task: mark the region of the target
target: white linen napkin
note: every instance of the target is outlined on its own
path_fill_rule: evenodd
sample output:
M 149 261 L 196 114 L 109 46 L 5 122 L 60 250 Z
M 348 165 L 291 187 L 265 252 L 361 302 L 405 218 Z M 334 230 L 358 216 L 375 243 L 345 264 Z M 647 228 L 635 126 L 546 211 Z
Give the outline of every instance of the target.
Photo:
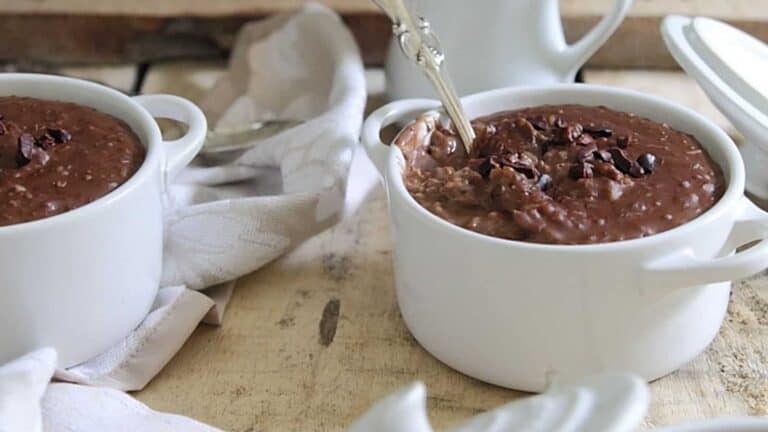
M 49 384 L 56 364 L 56 352 L 48 347 L 31 353 L 0 367 L 0 432 L 89 432 L 139 432 L 221 432 L 217 429 L 185 417 L 153 411 L 123 392 L 108 388 L 62 383 Z
M 337 222 L 344 210 L 345 188 L 362 121 L 366 97 L 364 70 L 357 47 L 351 35 L 335 13 L 318 4 L 310 4 L 294 15 L 280 16 L 246 25 L 240 32 L 234 46 L 228 72 L 205 97 L 200 105 L 215 128 L 246 124 L 258 119 L 278 118 L 304 120 L 301 125 L 261 142 L 232 164 L 213 167 L 194 166 L 183 171 L 170 190 L 166 218 L 162 287 L 151 312 L 142 324 L 123 341 L 105 353 L 78 366 L 56 372 L 56 378 L 70 382 L 131 390 L 142 389 L 178 350 L 201 320 L 215 325 L 220 322 L 234 285 L 232 281 L 263 266 L 304 240 Z
M 358 140 L 366 98 L 366 87 L 362 62 L 354 39 L 336 14 L 323 6 L 310 4 L 296 14 L 276 17 L 244 26 L 237 38 L 228 72 L 200 103 L 212 126 L 221 127 L 244 124 L 257 119 L 284 118 L 305 121 L 301 125 L 262 142 L 231 164 L 214 167 L 191 167 L 183 171 L 169 192 L 166 219 L 163 279 L 154 306 L 144 321 L 123 341 L 97 357 L 67 370 L 54 370 L 57 356 L 53 349 L 41 349 L 0 367 L 0 432 L 69 431 L 87 432 L 118 431 L 168 432 L 173 431 L 209 432 L 218 430 L 183 417 L 154 412 L 122 391 L 142 389 L 169 361 L 200 322 L 219 324 L 237 278 L 256 270 L 308 238 L 332 225 L 359 203 L 378 180 L 362 151 L 353 159 Z M 349 183 L 350 191 L 345 207 L 345 192 Z M 69 383 L 50 383 L 52 377 Z M 350 165 L 355 177 L 349 179 Z

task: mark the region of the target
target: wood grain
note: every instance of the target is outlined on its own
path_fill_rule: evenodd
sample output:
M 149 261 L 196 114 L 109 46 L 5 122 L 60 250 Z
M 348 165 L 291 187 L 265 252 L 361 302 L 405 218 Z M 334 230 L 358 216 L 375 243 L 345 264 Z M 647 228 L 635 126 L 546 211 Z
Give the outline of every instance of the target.
M 178 16 L 221 16 L 266 14 L 294 10 L 306 4 L 308 0 L 166 0 L 162 1 L 150 0 L 136 0 L 129 2 L 117 0 L 103 0 L 94 2 L 90 0 L 4 0 L 0 6 L 0 11 L 11 13 L 24 13 L 47 14 L 54 13 L 149 16 L 159 17 Z M 762 8 L 759 1 L 743 0 L 692 0 L 680 1 L 658 0 L 636 0 L 632 9 L 633 16 L 661 16 L 666 14 L 705 15 L 715 16 L 726 19 L 739 19 L 748 18 L 756 20 L 768 19 L 768 9 Z M 566 16 L 590 15 L 602 15 L 611 5 L 614 0 L 560 0 L 560 8 Z M 319 0 L 319 2 L 344 14 L 367 13 L 378 13 L 378 9 L 371 0 Z
M 438 431 L 457 424 L 465 418 L 526 395 L 477 382 L 454 371 L 434 359 L 415 342 L 402 322 L 395 299 L 389 227 L 384 192 L 377 187 L 355 214 L 263 269 L 240 280 L 222 327 L 200 326 L 179 353 L 138 398 L 156 409 L 180 413 L 234 432 L 277 431 L 340 431 L 375 401 L 413 380 L 424 380 L 429 387 L 429 414 Z M 765 274 L 736 284 L 727 319 L 718 337 L 704 354 L 674 373 L 651 384 L 652 404 L 642 429 L 712 416 L 768 414 L 768 280 Z M 711 116 L 716 113 L 691 80 L 679 73 L 624 71 L 587 71 L 586 80 L 634 88 L 670 98 Z M 199 68 L 189 63 L 181 65 L 163 65 L 151 68 L 146 91 L 171 91 L 197 99 L 221 70 L 208 63 Z M 369 74 L 380 84 L 371 87 L 373 94 L 382 92 L 380 74 Z M 378 105 L 381 98 L 373 97 L 371 105 Z M 716 118 L 721 125 L 729 127 L 723 118 Z
M 238 28 L 244 23 L 275 13 L 293 11 L 305 4 L 304 0 L 232 0 L 220 1 L 192 0 L 137 0 L 129 2 L 113 0 L 95 2 L 88 0 L 6 0 L 0 3 L 0 31 L 4 36 L 4 43 L 0 45 L 0 61 L 50 64 L 144 62 L 162 60 L 225 58 Z M 637 0 L 627 20 L 601 50 L 590 60 L 589 65 L 595 67 L 676 68 L 676 64 L 666 50 L 658 30 L 662 18 L 668 14 L 706 15 L 726 20 L 768 42 L 768 2 L 745 0 L 693 0 L 672 2 L 665 0 Z M 376 9 L 371 0 L 325 0 L 325 4 L 339 11 L 357 39 L 367 64 L 380 65 L 384 60 L 389 38 L 390 24 Z M 613 0 L 562 0 L 561 5 L 565 32 L 568 41 L 574 41 L 594 26 L 609 7 Z

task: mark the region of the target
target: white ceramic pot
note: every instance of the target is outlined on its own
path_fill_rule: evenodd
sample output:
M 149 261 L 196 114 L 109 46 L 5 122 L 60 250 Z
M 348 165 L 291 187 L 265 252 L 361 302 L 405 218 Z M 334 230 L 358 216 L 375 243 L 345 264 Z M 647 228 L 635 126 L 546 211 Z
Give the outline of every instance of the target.
M 157 292 L 161 273 L 163 237 L 163 196 L 168 180 L 190 161 L 202 145 L 207 129 L 205 117 L 197 107 L 185 99 L 167 95 L 130 97 L 101 85 L 69 78 L 30 74 L 0 74 L 0 96 L 16 95 L 71 102 L 91 107 L 123 120 L 137 135 L 147 150 L 146 159 L 136 173 L 125 183 L 107 195 L 80 208 L 48 218 L 30 222 L 0 227 L 0 307 L 3 317 L 3 328 L 0 332 L 0 364 L 31 350 L 45 346 L 57 348 L 60 367 L 67 367 L 91 358 L 117 343 L 141 322 L 150 308 Z M 187 124 L 189 129 L 183 138 L 165 143 L 153 117 L 171 118 Z
M 563 34 L 558 0 L 478 0 L 470 2 L 463 0 L 408 0 L 416 13 L 425 17 L 433 28 L 447 57 L 447 68 L 458 92 L 463 95 L 491 89 L 519 85 L 539 85 L 572 82 L 578 70 L 605 42 L 618 27 L 631 7 L 632 0 L 615 0 L 611 9 L 603 19 L 578 42 L 568 45 Z M 417 97 L 436 97 L 432 87 L 419 69 L 403 55 L 395 40 L 390 43 L 386 66 L 388 99 L 393 100 Z
M 373 113 L 365 122 L 362 138 L 370 156 L 385 177 L 392 223 L 397 296 L 403 318 L 417 340 L 430 352 L 451 367 L 479 379 L 502 386 L 529 391 L 544 391 L 548 375 L 568 380 L 607 371 L 629 371 L 651 380 L 672 372 L 699 354 L 716 335 L 726 312 L 732 280 L 756 273 L 768 265 L 768 215 L 744 197 L 744 166 L 736 146 L 722 130 L 692 110 L 656 97 L 621 89 L 588 85 L 566 85 L 535 88 L 501 89 L 466 97 L 463 102 L 471 118 L 510 109 L 547 104 L 602 105 L 657 120 L 694 135 L 723 169 L 728 187 L 723 197 L 713 208 L 694 220 L 669 231 L 641 239 L 604 244 L 568 246 L 535 244 L 488 237 L 454 226 L 423 209 L 406 191 L 402 179 L 404 160 L 399 149 L 380 143 L 380 130 L 438 106 L 431 100 L 406 100 L 390 104 Z M 758 239 L 758 244 L 736 254 L 735 247 Z

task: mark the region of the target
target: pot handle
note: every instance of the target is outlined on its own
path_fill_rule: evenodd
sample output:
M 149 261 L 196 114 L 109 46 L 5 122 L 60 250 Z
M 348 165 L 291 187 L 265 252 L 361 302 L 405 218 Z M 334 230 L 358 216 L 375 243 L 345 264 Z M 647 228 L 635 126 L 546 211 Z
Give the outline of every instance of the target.
M 165 156 L 164 175 L 166 184 L 172 180 L 180 171 L 192 161 L 204 144 L 207 133 L 207 120 L 202 111 L 194 104 L 186 99 L 177 96 L 164 94 L 135 96 L 133 100 L 139 104 L 155 118 L 166 118 L 182 122 L 188 126 L 187 132 L 179 139 L 168 141 L 163 141 L 163 148 Z
M 407 100 L 396 101 L 382 107 L 375 111 L 368 117 L 364 123 L 362 131 L 361 140 L 366 152 L 382 177 L 386 171 L 386 167 L 391 147 L 383 143 L 380 136 L 381 130 L 403 119 L 440 107 L 441 105 L 439 101 L 428 99 L 409 99 Z
M 645 286 L 671 286 L 678 287 L 691 286 L 736 280 L 752 275 L 768 267 L 768 214 L 745 197 L 741 201 L 741 210 L 723 250 L 726 254 L 741 246 L 757 241 L 758 242 L 745 250 L 736 252 L 727 256 L 712 258 L 700 258 L 695 256 L 693 251 L 689 248 L 677 253 L 646 264 L 644 273 L 648 278 Z
M 577 42 L 567 47 L 557 54 L 561 61 L 561 70 L 565 72 L 570 76 L 574 75 L 578 70 L 608 39 L 612 35 L 622 22 L 632 5 L 633 0 L 616 0 L 613 7 L 609 13 L 603 17 L 599 23 Z

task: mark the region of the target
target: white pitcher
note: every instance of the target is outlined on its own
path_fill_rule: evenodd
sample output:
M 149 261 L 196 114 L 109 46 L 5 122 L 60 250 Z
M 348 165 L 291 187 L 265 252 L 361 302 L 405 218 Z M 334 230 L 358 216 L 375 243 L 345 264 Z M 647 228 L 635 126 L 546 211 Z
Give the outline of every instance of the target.
M 632 4 L 632 0 L 616 0 L 612 10 L 581 40 L 571 46 L 566 43 L 562 29 L 558 0 L 409 0 L 414 12 L 426 18 L 440 39 L 447 58 L 447 68 L 459 93 L 463 95 L 490 89 L 512 86 L 549 84 L 573 81 L 578 70 L 618 27 Z M 391 100 L 416 97 L 436 97 L 429 83 L 393 42 L 390 47 L 386 65 L 388 96 Z

